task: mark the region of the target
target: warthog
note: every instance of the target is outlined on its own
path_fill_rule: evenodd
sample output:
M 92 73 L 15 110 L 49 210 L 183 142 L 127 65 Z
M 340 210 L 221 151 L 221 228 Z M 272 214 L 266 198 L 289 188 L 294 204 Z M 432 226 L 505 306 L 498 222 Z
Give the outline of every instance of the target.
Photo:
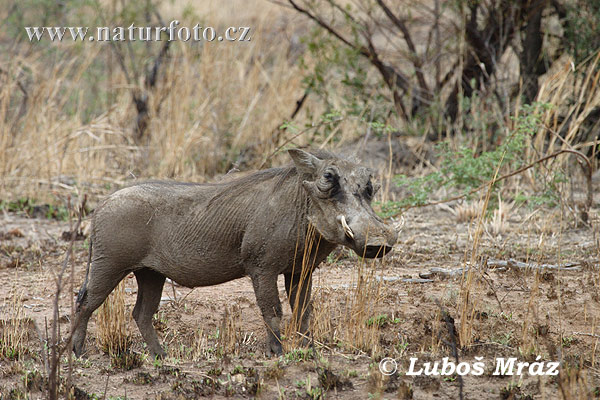
M 372 182 L 373 171 L 324 151 L 311 153 L 295 149 L 288 152 L 294 162 L 292 166 L 264 170 L 222 183 L 202 184 L 167 182 L 146 182 L 119 190 L 107 198 L 94 212 L 92 222 L 90 256 L 86 278 L 77 300 L 77 322 L 73 337 L 74 353 L 79 356 L 83 351 L 88 321 L 93 311 L 99 307 L 119 282 L 132 271 L 135 275 L 138 286 L 137 299 L 133 312 L 133 316 L 152 356 L 165 356 L 152 323 L 152 318 L 158 307 L 166 277 L 186 287 L 210 286 L 247 276 L 251 278 L 257 302 L 268 329 L 268 353 L 281 354 L 280 329 L 282 310 L 278 295 L 277 276 L 284 273 L 285 286 L 292 309 L 297 308 L 301 331 L 307 334 L 310 311 L 311 273 L 338 245 L 343 245 L 368 258 L 380 257 L 392 250 L 397 238 L 397 232 L 377 216 L 369 203 L 380 186 Z M 311 261 L 302 271 L 304 253 L 310 253 Z M 315 238 L 311 241 L 307 237 L 309 225 L 314 226 Z

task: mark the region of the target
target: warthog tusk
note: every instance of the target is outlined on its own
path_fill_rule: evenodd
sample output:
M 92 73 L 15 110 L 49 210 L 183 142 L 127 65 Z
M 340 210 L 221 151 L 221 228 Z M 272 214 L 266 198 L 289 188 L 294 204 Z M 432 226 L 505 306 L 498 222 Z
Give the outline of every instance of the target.
M 354 239 L 354 235 L 353 232 L 347 223 L 344 215 L 339 215 L 337 218 L 337 219 L 341 224 L 344 230 L 346 235 L 350 237 L 352 239 Z

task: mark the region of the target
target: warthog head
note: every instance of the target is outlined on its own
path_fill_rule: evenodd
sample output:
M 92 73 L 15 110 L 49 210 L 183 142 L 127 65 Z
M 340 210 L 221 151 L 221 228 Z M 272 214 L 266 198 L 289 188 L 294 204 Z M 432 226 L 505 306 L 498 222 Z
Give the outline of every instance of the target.
M 302 184 L 311 201 L 308 218 L 310 222 L 326 241 L 331 243 L 343 245 L 352 249 L 360 256 L 368 258 L 378 258 L 390 252 L 397 239 L 397 232 L 393 227 L 385 223 L 372 209 L 371 202 L 380 185 L 373 181 L 373 171 L 368 168 L 347 160 L 335 157 L 326 157 L 320 158 L 307 152 L 297 149 L 288 150 L 299 173 Z

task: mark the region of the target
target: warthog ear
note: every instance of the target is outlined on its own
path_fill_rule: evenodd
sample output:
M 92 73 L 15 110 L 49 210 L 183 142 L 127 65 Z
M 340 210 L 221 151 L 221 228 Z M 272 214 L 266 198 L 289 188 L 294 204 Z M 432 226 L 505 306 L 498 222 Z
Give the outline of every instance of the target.
M 289 149 L 288 152 L 294 163 L 299 172 L 313 176 L 314 176 L 321 165 L 322 161 L 313 155 L 309 153 L 299 149 Z

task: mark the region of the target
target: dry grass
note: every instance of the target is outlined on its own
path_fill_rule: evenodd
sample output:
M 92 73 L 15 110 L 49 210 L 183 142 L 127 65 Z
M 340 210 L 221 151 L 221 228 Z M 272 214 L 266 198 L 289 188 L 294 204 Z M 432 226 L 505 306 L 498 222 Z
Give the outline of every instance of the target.
M 308 224 L 306 235 L 305 244 L 302 256 L 302 261 L 300 266 L 293 265 L 292 270 L 292 275 L 298 274 L 298 268 L 300 271 L 300 280 L 295 298 L 290 299 L 293 311 L 290 321 L 286 325 L 283 330 L 283 334 L 287 339 L 283 344 L 286 351 L 301 347 L 302 343 L 307 344 L 303 337 L 297 333 L 301 331 L 301 318 L 308 305 L 306 302 L 301 303 L 300 295 L 304 287 L 307 283 L 307 279 L 310 273 L 315 267 L 314 262 L 314 258 L 318 250 L 319 243 L 318 242 L 315 228 L 312 224 Z M 298 242 L 295 250 L 298 251 Z M 294 259 L 297 257 L 295 253 Z
M 367 262 L 363 261 L 359 263 L 356 274 L 356 287 L 348 291 L 346 295 L 346 302 L 347 306 L 343 313 L 337 328 L 338 332 L 338 338 L 348 350 L 360 350 L 376 358 L 382 350 L 379 341 L 380 334 L 379 329 L 379 325 L 376 320 L 379 314 L 378 305 L 382 296 L 382 286 L 381 282 L 376 280 L 377 273 L 376 268 L 376 262 Z
M 24 309 L 21 294 L 15 294 L 6 299 L 5 297 L 2 307 L 2 318 L 0 321 L 1 336 L 0 337 L 0 356 L 5 359 L 10 360 L 16 360 L 29 352 L 27 344 L 29 326 L 32 320 L 25 317 Z
M 338 347 L 351 353 L 366 354 L 375 358 L 381 356 L 382 350 L 380 340 L 382 334 L 381 327 L 389 322 L 391 316 L 380 309 L 381 299 L 386 296 L 384 284 L 377 278 L 377 262 L 370 262 L 360 261 L 358 267 L 352 274 L 353 278 L 346 289 L 331 290 L 324 288 L 319 288 L 315 293 L 314 307 L 311 320 L 311 332 L 316 341 L 330 349 Z
M 190 355 L 192 361 L 199 361 L 211 358 L 211 348 L 209 345 L 208 335 L 205 333 L 204 329 L 200 328 L 194 332 L 192 343 L 192 347 Z
M 465 223 L 472 222 L 480 213 L 483 205 L 481 201 L 475 202 L 466 202 L 462 203 L 451 209 L 456 218 L 458 223 Z
M 382 289 L 381 282 L 376 279 L 377 273 L 376 268 L 379 264 L 374 261 L 368 262 L 364 259 L 360 259 L 353 280 L 343 295 L 343 300 L 336 299 L 333 303 L 328 291 L 322 289 L 313 295 L 313 310 L 311 314 L 310 327 L 311 335 L 322 344 L 342 343 L 344 348 L 352 352 L 364 352 L 375 357 L 380 352 L 379 339 L 379 326 L 377 322 L 377 305 L 382 295 Z M 306 309 L 307 304 L 300 304 L 299 296 L 293 300 L 295 306 L 290 320 L 284 329 L 284 334 L 287 339 L 284 343 L 284 349 L 288 351 L 302 347 L 306 347 L 309 343 L 308 339 L 296 333 L 300 330 L 300 314 Z M 304 250 L 301 269 L 301 282 L 297 293 L 301 292 L 304 279 L 310 270 L 314 269 L 314 258 L 311 253 L 311 248 L 316 252 L 318 248 L 314 226 L 309 225 L 307 236 L 307 245 Z M 335 315 L 336 323 L 332 320 Z
M 125 282 L 121 281 L 97 311 L 96 318 L 97 331 L 96 336 L 98 345 L 102 351 L 110 355 L 122 354 L 128 352 L 132 341 L 130 333 L 130 324 L 131 318 L 125 307 Z
M 97 191 L 108 185 L 120 185 L 132 177 L 176 177 L 180 179 L 203 181 L 217 173 L 226 172 L 235 161 L 243 164 L 261 162 L 261 156 L 274 150 L 273 131 L 290 115 L 303 91 L 298 67 L 287 58 L 295 45 L 285 40 L 277 40 L 274 35 L 295 37 L 302 24 L 283 24 L 289 13 L 283 8 L 256 0 L 253 8 L 262 10 L 247 17 L 252 25 L 254 41 L 242 43 L 210 44 L 199 46 L 178 42 L 172 46 L 171 55 L 150 98 L 149 141 L 136 144 L 132 138 L 136 114 L 125 77 L 117 71 L 111 74 L 105 86 L 98 89 L 109 94 L 115 101 L 107 110 L 93 110 L 93 117 L 89 122 L 83 101 L 90 97 L 84 80 L 96 60 L 116 60 L 109 47 L 91 46 L 79 47 L 67 42 L 61 43 L 55 64 L 48 66 L 47 61 L 35 53 L 25 51 L 4 62 L 0 95 L 0 187 L 2 191 L 27 196 L 43 197 L 48 189 L 61 191 L 91 185 L 90 191 Z M 34 83 L 28 87 L 28 104 L 22 116 L 13 107 L 18 98 L 22 65 L 28 65 Z M 220 21 L 230 20 L 228 13 L 214 10 L 213 17 Z M 194 26 L 194 18 L 181 21 L 182 25 Z M 305 138 L 300 137 L 298 143 L 305 143 Z
M 576 134 L 581 127 L 584 120 L 600 103 L 600 94 L 597 83 L 600 79 L 600 74 L 595 72 L 597 64 L 600 59 L 600 55 L 577 67 L 588 70 L 586 74 L 575 75 L 570 58 L 563 61 L 565 65 L 553 74 L 549 74 L 541 87 L 537 100 L 552 105 L 545 109 L 539 109 L 542 123 L 533 137 L 527 136 L 529 142 L 526 148 L 527 152 L 526 159 L 533 160 L 540 158 L 540 154 L 549 154 L 561 149 L 580 150 L 595 145 L 595 143 L 580 143 L 576 147 L 570 144 L 576 142 Z M 503 202 L 499 194 L 498 201 L 499 208 L 493 211 L 490 221 L 486 217 L 492 191 L 490 186 L 476 207 L 479 211 L 469 255 L 465 254 L 465 262 L 469 261 L 471 267 L 463 277 L 457 310 L 460 322 L 459 335 L 461 347 L 469 346 L 473 339 L 476 310 L 482 300 L 485 290 L 485 284 L 482 275 L 486 272 L 480 266 L 479 249 L 483 230 L 496 237 L 507 230 L 506 218 L 510 215 L 513 205 Z M 552 174 L 558 170 L 564 171 L 574 164 L 566 154 L 553 159 L 538 169 L 531 169 L 523 173 L 533 191 L 542 191 L 543 187 L 552 179 Z M 475 209 L 466 207 L 455 210 L 455 215 L 460 215 L 462 220 L 472 217 Z M 518 129 L 519 111 L 512 118 L 513 123 L 506 123 L 507 138 L 512 130 Z M 559 236 L 563 226 L 560 223 L 556 232 L 556 222 L 546 218 L 545 222 L 553 225 L 552 231 Z M 557 190 L 561 195 L 561 202 L 565 197 L 567 185 L 558 183 Z M 504 190 L 518 192 L 521 186 L 517 183 L 507 185 Z M 563 101 L 576 103 L 566 110 L 559 106 Z M 496 177 L 500 176 L 501 160 L 495 172 Z M 569 179 L 581 179 L 582 175 L 577 173 Z M 568 121 L 564 119 L 565 112 L 572 117 Z M 578 160 L 585 171 L 587 164 Z M 557 133 L 568 132 L 564 138 Z M 525 322 L 523 329 L 527 330 L 528 322 Z M 543 242 L 543 234 L 539 244 Z M 574 92 L 574 87 L 580 91 Z M 502 160 L 507 155 L 503 153 Z
M 226 306 L 224 310 L 223 317 L 220 326 L 216 346 L 218 354 L 224 354 L 236 356 L 240 354 L 240 348 L 242 339 L 241 324 L 241 312 L 239 306 L 234 305 L 232 306 Z
M 486 221 L 484 229 L 489 234 L 495 237 L 503 234 L 507 232 L 508 228 L 508 219 L 511 215 L 511 212 L 514 206 L 514 202 L 510 203 L 503 201 L 500 195 L 498 195 L 498 207 L 494 209 L 491 216 L 488 221 Z

